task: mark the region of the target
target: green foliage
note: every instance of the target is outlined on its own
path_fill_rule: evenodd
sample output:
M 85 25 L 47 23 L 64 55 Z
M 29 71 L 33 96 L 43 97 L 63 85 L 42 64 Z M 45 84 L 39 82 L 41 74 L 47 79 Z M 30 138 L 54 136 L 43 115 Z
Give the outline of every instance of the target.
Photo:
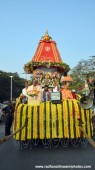
M 24 79 L 21 79 L 18 75 L 17 73 L 13 73 L 9 72 L 10 73 L 6 72 L 0 71 L 0 102 L 2 102 L 8 100 L 8 101 L 10 100 L 11 86 L 11 80 L 10 76 L 13 76 L 12 81 L 12 95 L 13 99 L 15 99 L 19 96 L 22 91 L 22 90 L 24 87 Z
M 76 67 L 72 69 L 71 73 L 71 77 L 72 76 L 74 81 L 73 82 L 71 86 L 71 89 L 73 89 L 73 88 L 77 90 L 81 89 L 83 87 L 84 83 L 84 82 L 86 79 L 91 77 L 95 79 L 95 56 L 91 56 L 93 57 L 89 57 L 91 58 L 87 60 L 81 60 Z

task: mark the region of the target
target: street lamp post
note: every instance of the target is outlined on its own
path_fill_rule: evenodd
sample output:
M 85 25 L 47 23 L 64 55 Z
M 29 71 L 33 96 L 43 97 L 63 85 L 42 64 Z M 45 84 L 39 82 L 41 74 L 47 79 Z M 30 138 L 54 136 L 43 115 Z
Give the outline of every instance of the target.
M 11 80 L 11 87 L 10 96 L 10 100 L 12 103 L 12 80 L 13 76 L 10 76 Z

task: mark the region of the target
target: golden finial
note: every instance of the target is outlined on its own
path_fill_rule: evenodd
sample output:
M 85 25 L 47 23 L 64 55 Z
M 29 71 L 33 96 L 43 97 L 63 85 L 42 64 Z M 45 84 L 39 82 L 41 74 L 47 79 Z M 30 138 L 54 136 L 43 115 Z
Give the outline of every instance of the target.
M 49 36 L 48 31 L 47 29 L 46 32 L 45 36 Z
M 45 34 L 46 35 L 42 37 L 42 39 L 47 41 L 51 39 L 51 38 L 48 33 L 48 29 Z

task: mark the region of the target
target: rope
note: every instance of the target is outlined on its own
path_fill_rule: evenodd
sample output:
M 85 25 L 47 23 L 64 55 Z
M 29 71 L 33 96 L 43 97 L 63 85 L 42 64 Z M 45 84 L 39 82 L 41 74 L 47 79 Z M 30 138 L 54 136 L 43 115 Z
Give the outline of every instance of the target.
M 87 139 L 91 145 L 95 148 L 95 143 L 87 134 L 80 125 L 79 128 L 84 134 Z
M 10 135 L 0 139 L 0 144 L 1 144 L 9 140 L 10 139 L 20 131 L 26 126 L 27 122 L 27 120 L 26 120 L 23 126 L 16 131 L 14 133 Z

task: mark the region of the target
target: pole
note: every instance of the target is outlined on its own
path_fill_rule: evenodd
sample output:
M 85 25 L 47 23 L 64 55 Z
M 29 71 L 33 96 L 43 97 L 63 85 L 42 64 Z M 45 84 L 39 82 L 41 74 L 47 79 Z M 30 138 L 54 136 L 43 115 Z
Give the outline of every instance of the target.
M 10 98 L 11 103 L 12 101 L 12 80 L 13 76 L 10 76 L 11 80 L 11 87 Z

